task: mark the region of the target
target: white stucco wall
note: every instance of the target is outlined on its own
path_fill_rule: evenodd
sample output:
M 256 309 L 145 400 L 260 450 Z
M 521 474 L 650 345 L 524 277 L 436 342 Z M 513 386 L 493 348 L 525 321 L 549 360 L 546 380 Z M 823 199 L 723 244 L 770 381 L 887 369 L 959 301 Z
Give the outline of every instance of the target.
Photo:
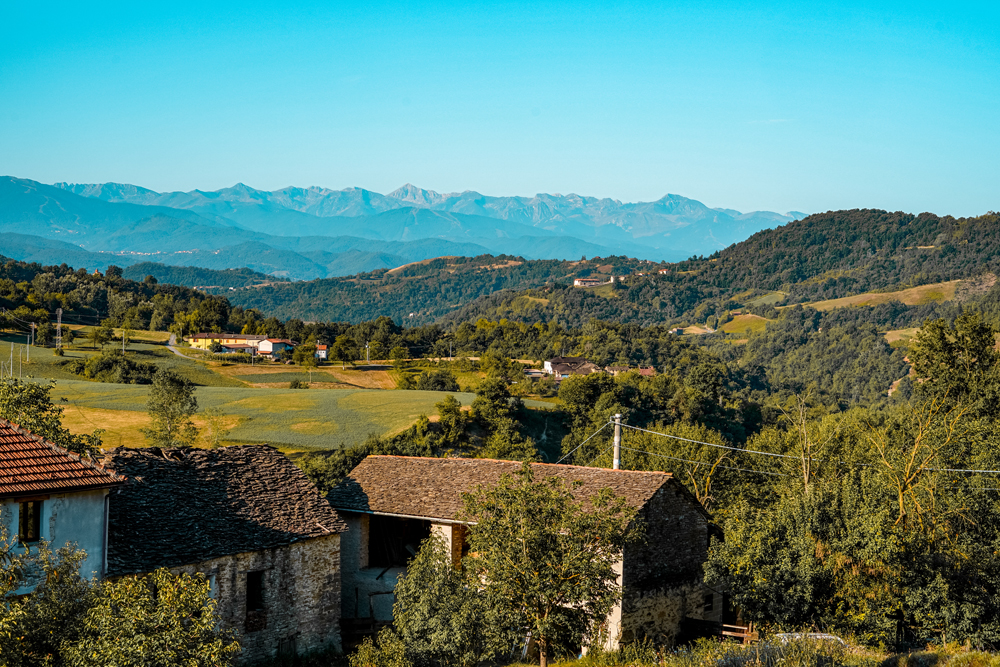
M 101 489 L 92 491 L 62 494 L 52 494 L 43 498 L 40 525 L 40 535 L 54 551 L 70 543 L 88 554 L 81 566 L 81 575 L 87 578 L 103 576 L 105 548 L 105 499 L 109 490 Z M 18 535 L 20 498 L 0 499 L 0 521 L 5 525 L 9 536 L 13 539 Z M 31 584 L 18 591 L 19 594 L 30 591 L 35 585 Z

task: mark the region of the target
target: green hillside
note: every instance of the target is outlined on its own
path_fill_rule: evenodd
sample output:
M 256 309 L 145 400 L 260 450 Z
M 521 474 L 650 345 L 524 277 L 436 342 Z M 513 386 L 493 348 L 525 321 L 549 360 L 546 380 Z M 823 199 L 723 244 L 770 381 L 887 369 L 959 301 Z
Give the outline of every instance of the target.
M 123 269 L 123 277 L 130 280 L 141 281 L 151 274 L 159 282 L 194 287 L 205 290 L 218 289 L 241 288 L 268 282 L 279 282 L 283 279 L 278 278 L 246 268 L 219 270 L 214 270 L 191 266 L 172 266 L 151 262 L 142 262 Z

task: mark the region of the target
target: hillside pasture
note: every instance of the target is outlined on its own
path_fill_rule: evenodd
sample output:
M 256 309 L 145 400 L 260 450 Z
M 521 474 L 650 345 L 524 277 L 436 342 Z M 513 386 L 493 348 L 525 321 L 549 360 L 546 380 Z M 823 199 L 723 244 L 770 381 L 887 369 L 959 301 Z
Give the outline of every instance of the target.
M 906 305 L 922 305 L 933 302 L 942 302 L 954 299 L 956 291 L 962 281 L 956 280 L 925 285 L 892 292 L 876 292 L 804 304 L 814 309 L 822 311 L 851 306 L 871 306 L 894 301 L 898 301 Z
M 721 327 L 721 331 L 731 334 L 744 334 L 758 332 L 764 330 L 768 321 L 766 318 L 751 314 L 742 314 L 734 317 L 732 320 Z

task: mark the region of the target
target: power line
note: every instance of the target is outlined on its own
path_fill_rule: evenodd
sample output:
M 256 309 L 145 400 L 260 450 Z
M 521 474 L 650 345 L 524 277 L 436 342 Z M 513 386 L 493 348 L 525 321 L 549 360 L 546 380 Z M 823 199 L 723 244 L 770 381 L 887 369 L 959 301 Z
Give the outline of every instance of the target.
M 608 422 L 601 426 L 599 429 L 589 436 L 575 448 L 570 452 L 559 459 L 556 463 L 560 463 L 574 453 L 588 441 L 599 433 L 612 422 Z
M 799 460 L 803 457 L 740 448 L 699 441 L 623 424 L 623 427 L 667 438 L 733 451 Z M 925 467 L 923 470 L 935 472 L 948 472 L 982 474 L 1000 474 L 1000 470 L 958 469 Z M 851 467 L 881 467 L 877 464 L 853 463 L 832 459 L 825 459 L 818 457 L 810 457 L 814 460 L 821 461 L 829 461 Z
M 642 450 L 635 449 L 622 445 L 621 448 L 630 451 L 664 458 L 687 463 L 702 465 L 712 465 L 708 462 L 688 460 L 657 453 L 654 453 Z M 789 477 L 790 475 L 779 473 L 762 471 L 750 469 L 745 469 L 728 466 L 718 465 L 716 467 L 734 471 L 747 472 L 773 476 Z
M 767 456 L 784 458 L 799 459 L 800 457 L 791 455 L 787 455 L 761 451 L 744 449 L 740 448 L 695 440 L 667 434 L 624 424 L 621 426 L 634 430 L 648 433 L 659 436 L 712 447 L 734 451 L 765 455 Z

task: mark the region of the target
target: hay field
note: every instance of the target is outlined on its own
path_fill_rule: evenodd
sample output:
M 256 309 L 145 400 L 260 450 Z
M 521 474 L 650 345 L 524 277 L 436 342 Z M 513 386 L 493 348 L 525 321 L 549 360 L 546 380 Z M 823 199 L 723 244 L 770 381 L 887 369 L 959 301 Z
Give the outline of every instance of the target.
M 764 330 L 768 321 L 766 318 L 751 314 L 742 314 L 735 317 L 732 320 L 721 327 L 721 331 L 732 334 L 743 334 L 762 331 Z
M 899 301 L 906 305 L 921 305 L 933 302 L 948 301 L 954 299 L 956 290 L 962 281 L 955 280 L 946 282 L 924 285 L 893 292 L 868 293 L 847 297 L 805 304 L 817 310 L 824 311 L 842 307 L 875 305 L 892 301 Z
M 360 443 L 370 434 L 384 435 L 401 431 L 411 425 L 421 414 L 434 415 L 434 405 L 445 397 L 445 392 L 356 389 L 307 390 L 212 387 L 197 387 L 196 394 L 200 408 L 218 408 L 231 430 L 226 439 L 227 443 L 269 443 L 285 451 L 302 451 L 340 448 Z M 150 386 L 105 384 L 74 380 L 57 381 L 53 394 L 56 403 L 65 407 L 64 424 L 73 432 L 89 432 L 97 428 L 106 428 L 105 446 L 141 446 L 146 443 L 139 430 L 148 424 L 145 405 Z M 455 392 L 455 397 L 464 405 L 470 405 L 475 395 Z M 204 423 L 204 415 L 195 420 Z

